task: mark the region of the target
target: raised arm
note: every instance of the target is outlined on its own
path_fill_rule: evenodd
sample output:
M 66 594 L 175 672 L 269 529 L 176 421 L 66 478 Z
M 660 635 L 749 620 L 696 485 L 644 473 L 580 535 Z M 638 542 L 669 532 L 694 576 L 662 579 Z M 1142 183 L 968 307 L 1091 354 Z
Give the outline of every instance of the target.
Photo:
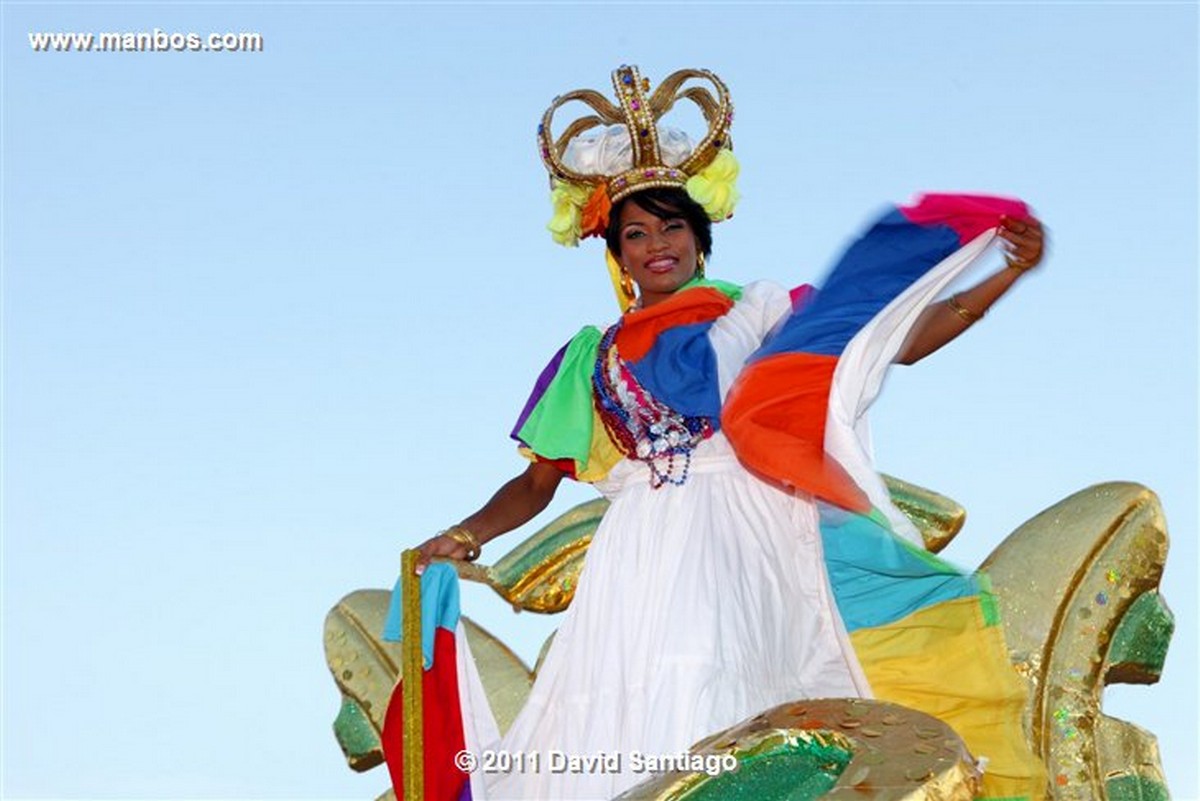
M 936 351 L 954 339 L 982 317 L 986 312 L 1022 275 L 1040 262 L 1044 253 L 1044 233 L 1040 222 L 1036 220 L 1024 221 L 1004 217 L 999 235 L 1006 242 L 1007 266 L 970 289 L 956 294 L 949 299 L 929 306 L 917 321 L 907 341 L 894 361 L 900 364 L 912 364 Z
M 466 529 L 481 545 L 504 533 L 522 525 L 544 510 L 552 499 L 563 476 L 559 469 L 546 462 L 534 462 L 521 474 L 504 484 L 481 509 L 463 520 L 456 528 Z M 431 538 L 419 546 L 420 556 L 419 565 L 424 566 L 433 557 L 467 558 L 469 550 L 465 543 L 447 533 L 442 533 Z

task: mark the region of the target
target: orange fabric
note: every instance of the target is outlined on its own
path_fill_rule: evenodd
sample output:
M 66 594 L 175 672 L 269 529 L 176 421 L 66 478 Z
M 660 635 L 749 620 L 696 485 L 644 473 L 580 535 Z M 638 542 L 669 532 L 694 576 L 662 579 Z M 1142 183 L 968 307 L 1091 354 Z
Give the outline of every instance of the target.
M 635 310 L 626 315 L 621 328 L 616 337 L 616 345 L 623 359 L 634 361 L 640 360 L 649 352 L 659 334 L 669 328 L 717 319 L 729 311 L 735 303 L 728 296 L 713 287 L 694 287 L 676 293 L 669 298 L 646 309 Z
M 756 473 L 853 511 L 868 513 L 871 505 L 866 496 L 839 464 L 825 453 L 824 444 L 829 392 L 838 360 L 836 356 L 809 354 L 779 354 L 764 358 L 744 369 L 732 388 L 722 411 L 722 428 L 741 461 Z
M 603 237 L 608 227 L 611 207 L 605 183 L 599 183 L 582 208 L 581 231 L 581 236 L 585 238 L 590 236 Z

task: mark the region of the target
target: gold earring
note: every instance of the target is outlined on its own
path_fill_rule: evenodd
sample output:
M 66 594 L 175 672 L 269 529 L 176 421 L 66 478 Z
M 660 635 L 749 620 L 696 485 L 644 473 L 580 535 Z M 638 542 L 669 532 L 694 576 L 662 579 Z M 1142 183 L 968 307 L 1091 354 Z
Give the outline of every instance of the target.
M 621 288 L 626 300 L 631 304 L 636 300 L 636 291 L 634 282 L 630 273 L 622 266 L 620 272 Z
M 697 268 L 696 273 L 699 278 L 703 279 L 705 276 L 705 257 L 702 251 L 697 253 Z
M 611 251 L 606 248 L 605 252 L 606 262 L 611 282 L 622 312 L 626 311 L 633 306 L 636 301 L 636 291 L 634 282 L 631 276 L 613 255 Z

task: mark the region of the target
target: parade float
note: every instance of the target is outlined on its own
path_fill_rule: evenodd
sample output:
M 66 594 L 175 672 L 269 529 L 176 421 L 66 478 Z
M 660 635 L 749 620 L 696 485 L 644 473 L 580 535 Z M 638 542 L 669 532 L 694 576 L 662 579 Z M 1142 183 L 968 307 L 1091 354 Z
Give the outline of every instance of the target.
M 1047 798 L 1154 801 L 1169 798 L 1154 734 L 1103 713 L 1103 688 L 1116 683 L 1150 684 L 1158 681 L 1174 626 L 1171 612 L 1158 591 L 1168 549 L 1166 526 L 1158 498 L 1148 488 L 1132 483 L 1107 483 L 1084 489 L 1040 513 L 1011 533 L 978 569 L 992 587 L 1012 663 L 1027 692 L 1022 723 L 1029 746 L 1047 766 Z M 967 799 L 977 797 L 982 765 L 945 722 L 907 707 L 876 700 L 796 698 L 699 741 L 689 750 L 696 758 L 686 769 L 655 772 L 620 798 L 679 799 Z M 384 763 L 382 744 L 389 702 L 403 677 L 419 677 L 423 668 L 420 636 L 389 643 L 382 636 L 392 593 L 383 589 L 355 591 L 338 602 L 325 620 L 325 655 L 342 700 L 332 729 L 351 769 L 366 772 Z M 608 502 L 599 499 L 575 507 L 529 537 L 493 565 L 452 563 L 460 579 L 487 585 L 517 612 L 553 614 L 569 607 L 592 535 Z M 497 637 L 462 618 L 488 700 L 503 731 L 521 708 L 541 664 L 530 668 Z M 918 528 L 930 553 L 942 550 L 962 528 L 966 511 L 948 498 L 889 477 L 887 483 L 893 501 Z M 419 694 L 404 694 L 407 714 L 403 740 L 406 765 L 419 766 L 426 747 Z M 418 580 L 403 582 L 406 632 L 420 632 Z M 427 798 L 423 771 L 411 766 L 397 784 L 408 798 Z M 389 788 L 379 798 L 394 798 Z

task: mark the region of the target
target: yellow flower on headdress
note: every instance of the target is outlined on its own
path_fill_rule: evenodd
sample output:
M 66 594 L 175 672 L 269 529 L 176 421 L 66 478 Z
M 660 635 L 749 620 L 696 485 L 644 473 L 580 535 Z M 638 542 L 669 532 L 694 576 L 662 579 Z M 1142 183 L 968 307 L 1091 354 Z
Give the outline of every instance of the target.
M 553 215 L 547 227 L 556 243 L 567 246 L 577 246 L 581 235 L 582 209 L 592 192 L 592 187 L 585 184 L 579 184 L 555 179 L 551 195 Z
M 703 207 L 712 221 L 720 221 L 730 217 L 740 196 L 736 188 L 739 166 L 730 149 L 722 149 L 709 165 L 687 181 L 686 189 L 690 197 Z

